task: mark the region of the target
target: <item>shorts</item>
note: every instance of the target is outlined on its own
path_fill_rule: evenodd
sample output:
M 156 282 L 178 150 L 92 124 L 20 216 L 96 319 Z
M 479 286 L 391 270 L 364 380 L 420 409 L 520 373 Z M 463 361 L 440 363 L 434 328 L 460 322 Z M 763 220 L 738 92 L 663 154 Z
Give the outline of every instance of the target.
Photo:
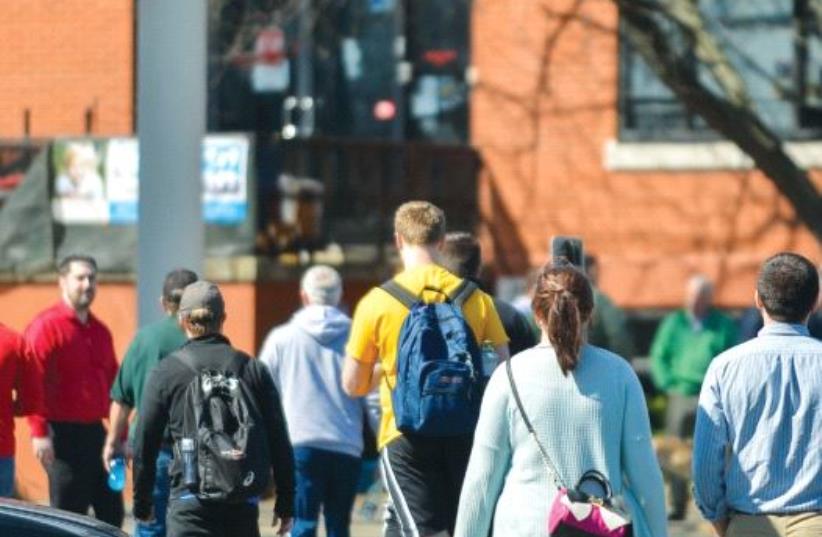
M 434 534 L 443 531 L 453 534 L 460 493 L 467 466 L 472 444 L 472 435 L 448 437 L 424 437 L 406 434 L 394 440 L 383 448 L 380 458 L 381 472 L 393 506 L 395 515 L 386 519 L 386 535 L 409 537 Z

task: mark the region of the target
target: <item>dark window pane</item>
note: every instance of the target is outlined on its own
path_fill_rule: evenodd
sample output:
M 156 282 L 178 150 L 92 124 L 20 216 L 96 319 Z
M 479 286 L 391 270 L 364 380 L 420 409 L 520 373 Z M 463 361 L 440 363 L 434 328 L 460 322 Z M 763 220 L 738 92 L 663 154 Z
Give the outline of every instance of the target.
M 408 89 L 408 138 L 459 143 L 468 141 L 468 110 L 469 88 L 465 81 L 465 73 L 470 62 L 469 43 L 470 0 L 417 0 L 407 3 L 407 56 L 412 65 L 413 77 Z
M 700 0 L 700 6 L 708 27 L 719 43 L 728 59 L 744 82 L 754 108 L 765 123 L 779 135 L 788 139 L 820 137 L 822 122 L 822 47 L 817 30 L 817 18 L 811 16 L 808 0 L 728 0 Z M 632 139 L 667 139 L 671 140 L 709 138 L 716 137 L 698 118 L 692 117 L 630 47 L 624 42 L 621 47 L 620 76 L 620 137 Z M 694 57 L 693 64 L 702 83 L 711 91 L 721 94 L 720 86 L 707 66 L 700 64 Z
M 284 2 L 269 0 L 210 0 L 208 126 L 211 131 L 251 131 L 265 136 L 282 130 L 285 124 L 294 124 L 298 136 L 354 136 L 366 138 L 389 138 L 398 130 L 409 138 L 461 142 L 467 141 L 468 90 L 464 77 L 469 60 L 468 30 L 471 0 L 417 0 L 408 3 L 397 0 L 319 0 Z M 411 66 L 411 79 L 405 81 L 405 103 L 398 102 L 397 75 L 399 59 L 395 43 L 398 31 L 405 33 L 407 45 L 405 58 Z M 288 96 L 311 97 L 308 111 L 300 109 L 304 100 L 288 100 Z M 401 129 L 395 129 L 395 121 L 405 122 Z M 296 102 L 292 112 L 290 102 Z

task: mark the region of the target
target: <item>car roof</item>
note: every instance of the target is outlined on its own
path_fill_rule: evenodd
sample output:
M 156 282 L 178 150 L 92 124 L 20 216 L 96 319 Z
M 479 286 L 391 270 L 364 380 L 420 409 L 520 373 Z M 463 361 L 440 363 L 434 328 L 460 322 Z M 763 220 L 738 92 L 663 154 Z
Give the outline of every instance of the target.
M 93 518 L 44 506 L 0 497 L 0 528 L 10 529 L 19 527 L 22 535 L 40 530 L 47 535 L 97 537 L 128 537 L 126 533 L 115 527 Z

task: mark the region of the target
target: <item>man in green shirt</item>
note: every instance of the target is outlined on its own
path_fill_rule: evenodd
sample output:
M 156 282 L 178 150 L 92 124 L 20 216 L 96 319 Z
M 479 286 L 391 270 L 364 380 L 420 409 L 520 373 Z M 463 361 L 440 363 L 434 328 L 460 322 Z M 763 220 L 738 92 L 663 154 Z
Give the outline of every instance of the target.
M 122 362 L 111 390 L 110 424 L 102 457 L 107 469 L 112 459 L 119 456 L 130 456 L 130 450 L 125 436 L 132 410 L 140 406 L 144 385 L 150 372 L 165 356 L 179 348 L 187 339 L 177 322 L 176 315 L 184 288 L 198 279 L 194 272 L 184 269 L 176 269 L 166 275 L 160 302 L 165 313 L 164 318 L 147 325 L 138 331 L 131 343 Z M 165 515 L 169 496 L 168 465 L 172 457 L 171 448 L 166 446 L 161 451 L 157 461 L 157 475 L 154 493 L 155 504 L 154 509 L 155 521 L 147 524 L 138 521 L 135 527 L 135 536 L 140 537 L 165 537 Z M 132 421 L 132 433 L 137 420 Z
M 668 435 L 684 439 L 692 436 L 699 393 L 704 376 L 713 358 L 736 343 L 736 326 L 731 318 L 712 307 L 713 289 L 711 282 L 704 276 L 696 275 L 687 282 L 685 308 L 666 315 L 656 333 L 651 348 L 651 373 L 654 384 L 668 395 L 668 406 L 666 418 L 666 431 Z M 682 519 L 685 515 L 688 500 L 687 483 L 681 479 L 671 477 L 672 510 L 670 519 Z
M 598 287 L 599 273 L 599 265 L 596 257 L 590 254 L 585 256 L 585 271 L 591 283 L 594 296 L 594 309 L 588 329 L 588 343 L 608 350 L 619 355 L 629 361 L 633 358 L 635 352 L 631 330 L 629 330 L 625 313 Z

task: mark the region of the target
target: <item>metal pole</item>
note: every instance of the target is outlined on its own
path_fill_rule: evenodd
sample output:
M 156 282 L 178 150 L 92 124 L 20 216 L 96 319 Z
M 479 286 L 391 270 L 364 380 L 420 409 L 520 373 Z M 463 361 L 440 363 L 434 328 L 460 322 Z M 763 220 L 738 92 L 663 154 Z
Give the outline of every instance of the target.
M 394 37 L 393 41 L 394 73 L 393 95 L 395 106 L 395 115 L 391 129 L 390 160 L 390 173 L 380 175 L 380 218 L 378 242 L 378 262 L 380 266 L 385 266 L 387 255 L 386 249 L 393 245 L 392 235 L 391 214 L 395 207 L 388 207 L 389 191 L 396 191 L 397 187 L 404 178 L 403 162 L 406 151 L 405 135 L 406 129 L 406 87 L 411 79 L 411 63 L 407 61 L 406 4 L 404 0 L 396 0 L 394 6 Z M 391 187 L 387 184 L 388 180 L 394 183 Z
M 300 9 L 298 22 L 299 26 L 296 92 L 299 117 L 298 121 L 300 137 L 307 138 L 313 134 L 314 126 L 315 103 L 314 96 L 314 68 L 313 64 L 314 60 L 313 30 L 315 22 L 320 13 L 314 11 L 313 0 L 300 0 L 299 9 Z
M 137 43 L 137 114 L 140 145 L 139 167 L 140 171 L 137 275 L 139 322 L 141 326 L 161 316 L 158 302 L 165 273 L 176 267 L 190 268 L 202 275 L 204 252 L 204 228 L 202 218 L 202 201 L 201 164 L 206 108 L 207 1 L 199 0 L 138 0 Z
M 394 81 L 394 98 L 396 109 L 396 113 L 392 127 L 392 141 L 399 143 L 403 142 L 405 138 L 406 106 L 406 86 L 410 83 L 412 75 L 411 71 L 412 67 L 410 62 L 406 58 L 407 54 L 406 9 L 406 4 L 404 0 L 396 0 L 394 7 L 394 39 L 393 48 L 395 72 Z

